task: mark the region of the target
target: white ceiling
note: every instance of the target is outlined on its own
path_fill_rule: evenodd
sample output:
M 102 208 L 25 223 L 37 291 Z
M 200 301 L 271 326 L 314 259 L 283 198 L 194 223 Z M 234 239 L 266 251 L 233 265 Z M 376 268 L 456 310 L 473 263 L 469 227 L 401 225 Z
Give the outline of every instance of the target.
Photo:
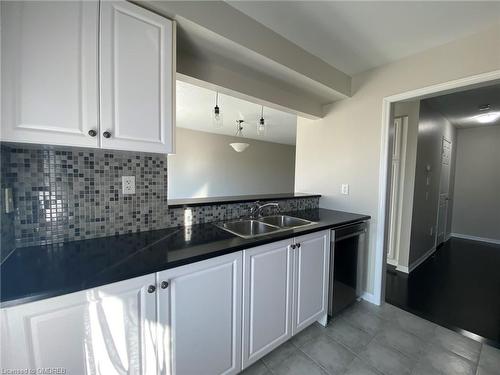
M 296 132 L 297 116 L 270 108 L 264 107 L 264 116 L 266 123 L 267 131 L 264 137 L 257 135 L 257 127 L 261 114 L 261 106 L 257 104 L 223 94 L 219 94 L 219 105 L 223 118 L 224 126 L 219 129 L 212 126 L 212 115 L 215 104 L 216 92 L 181 81 L 177 81 L 176 116 L 176 126 L 189 129 L 219 134 L 235 136 L 236 130 L 236 120 L 242 119 L 249 123 L 243 123 L 243 137 L 258 140 L 292 145 L 296 145 Z
M 494 122 L 486 124 L 479 123 L 474 117 L 489 111 L 479 111 L 478 107 L 482 105 L 489 104 L 490 108 L 489 112 L 496 112 L 500 113 L 500 84 L 496 84 L 490 86 L 444 95 L 429 99 L 427 99 L 431 106 L 439 111 L 454 125 L 459 128 L 467 128 L 472 127 L 500 125 L 500 117 Z
M 306 50 L 346 73 L 352 75 L 452 41 L 477 32 L 500 21 L 500 2 L 460 1 L 401 1 L 397 2 L 361 1 L 227 1 L 230 5 L 251 17 Z

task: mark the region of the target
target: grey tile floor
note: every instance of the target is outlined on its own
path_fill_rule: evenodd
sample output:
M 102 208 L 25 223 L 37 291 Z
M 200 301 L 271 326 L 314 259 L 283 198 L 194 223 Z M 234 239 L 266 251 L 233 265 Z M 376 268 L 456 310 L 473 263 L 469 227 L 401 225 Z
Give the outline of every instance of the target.
M 325 328 L 316 323 L 286 342 L 242 373 L 246 375 L 404 375 L 500 375 L 500 350 L 480 343 L 411 314 L 389 304 L 378 307 L 365 302 L 358 302 L 334 320 Z

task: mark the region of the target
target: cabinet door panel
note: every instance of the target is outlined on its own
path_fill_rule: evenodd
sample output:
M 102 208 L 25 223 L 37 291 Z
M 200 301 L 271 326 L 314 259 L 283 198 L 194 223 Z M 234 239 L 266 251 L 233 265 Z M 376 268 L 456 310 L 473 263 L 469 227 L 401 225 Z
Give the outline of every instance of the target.
M 174 23 L 169 20 L 128 2 L 110 2 L 106 1 L 101 3 L 101 132 L 108 131 L 112 137 L 100 139 L 104 148 L 167 153 L 172 151 L 173 114 L 175 109 L 173 105 L 175 84 L 174 78 Z
M 294 283 L 295 307 L 293 327 L 293 333 L 295 334 L 323 316 L 327 313 L 328 283 L 329 275 L 330 231 L 324 231 L 319 233 L 315 233 L 295 238 L 296 243 L 301 245 L 295 249 L 295 278 Z
M 34 369 L 54 367 L 64 368 L 68 374 L 157 374 L 157 366 L 155 352 L 156 332 L 155 295 L 147 293 L 147 285 L 155 283 L 155 275 L 150 275 L 64 296 L 52 298 L 2 310 L 8 345 L 2 347 L 2 358 L 6 359 L 5 367 Z
M 243 366 L 246 367 L 257 360 L 288 339 L 291 335 L 292 279 L 292 259 L 290 247 L 292 240 L 286 240 L 244 251 L 243 324 Z
M 98 137 L 92 137 L 87 133 L 91 129 L 98 130 L 97 50 L 98 42 L 98 15 L 99 3 L 95 1 L 49 2 L 15 2 L 1 2 L 2 47 L 2 140 L 7 141 L 98 147 Z
M 163 281 L 169 281 L 168 289 L 160 289 L 159 296 L 160 327 L 163 331 L 162 356 L 164 360 L 163 373 L 168 373 L 181 375 L 198 374 L 237 374 L 241 369 L 241 291 L 242 257 L 241 253 L 235 253 L 172 270 L 163 271 L 158 274 L 159 285 Z

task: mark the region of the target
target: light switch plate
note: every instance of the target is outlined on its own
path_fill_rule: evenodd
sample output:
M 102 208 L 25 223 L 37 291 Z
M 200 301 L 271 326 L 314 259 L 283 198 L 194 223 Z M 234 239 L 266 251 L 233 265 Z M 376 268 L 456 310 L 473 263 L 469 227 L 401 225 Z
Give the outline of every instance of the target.
M 341 193 L 344 195 L 348 195 L 349 193 L 349 184 L 342 184 L 341 187 Z
M 135 176 L 122 176 L 122 192 L 124 195 L 131 194 L 135 194 Z

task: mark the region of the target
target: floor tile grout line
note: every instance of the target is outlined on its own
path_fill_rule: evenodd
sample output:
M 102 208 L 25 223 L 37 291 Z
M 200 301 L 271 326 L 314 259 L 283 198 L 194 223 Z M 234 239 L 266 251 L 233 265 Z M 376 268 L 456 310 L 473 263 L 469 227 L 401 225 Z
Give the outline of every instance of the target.
M 355 358 L 359 359 L 360 360 L 366 365 L 370 368 L 375 370 L 379 373 L 384 375 L 386 374 L 369 363 L 355 351 L 354 350 L 343 343 L 339 341 L 335 338 L 327 334 L 328 333 L 321 332 L 320 334 L 325 336 L 329 339 L 332 340 L 353 354 Z M 309 357 L 302 349 L 295 344 L 293 342 L 293 344 L 297 349 L 305 354 Z M 304 343 L 302 346 L 303 346 L 307 343 L 308 343 L 315 339 L 313 338 Z M 350 362 L 353 363 L 354 359 Z M 368 345 L 367 343 L 365 347 Z M 371 338 L 370 341 L 371 343 Z
M 307 353 L 305 352 L 299 347 L 296 344 L 292 343 L 298 350 L 308 358 L 325 372 L 327 373 L 325 374 L 331 375 L 330 371 L 329 371 L 323 366 L 313 358 Z M 314 338 L 307 341 L 305 342 L 308 343 L 315 339 Z M 352 364 L 352 361 L 351 362 Z

